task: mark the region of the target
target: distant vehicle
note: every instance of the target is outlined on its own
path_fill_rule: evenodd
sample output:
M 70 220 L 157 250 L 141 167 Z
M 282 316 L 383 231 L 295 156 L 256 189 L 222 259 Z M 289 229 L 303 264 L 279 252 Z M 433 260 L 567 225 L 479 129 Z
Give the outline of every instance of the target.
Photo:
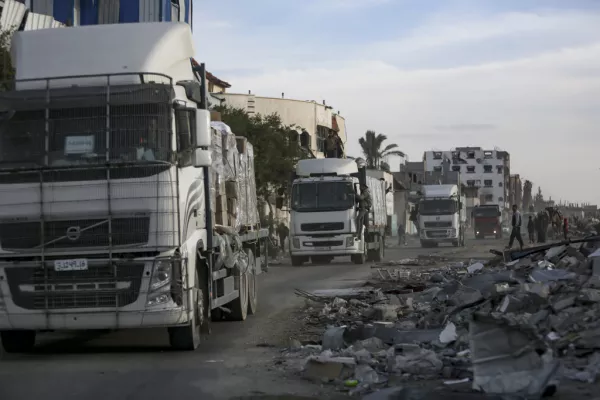
M 442 184 L 438 185 L 424 185 L 422 189 L 423 195 L 419 203 L 418 213 L 419 228 L 421 247 L 431 247 L 439 245 L 441 243 L 451 243 L 454 247 L 464 246 L 464 239 L 466 220 L 465 197 L 461 195 L 460 186 L 455 184 Z
M 473 228 L 476 239 L 482 239 L 488 236 L 494 236 L 497 238 L 502 238 L 505 230 L 501 225 L 501 216 L 502 214 L 499 205 L 495 204 L 491 204 L 489 205 L 481 205 L 473 208 L 472 213 Z

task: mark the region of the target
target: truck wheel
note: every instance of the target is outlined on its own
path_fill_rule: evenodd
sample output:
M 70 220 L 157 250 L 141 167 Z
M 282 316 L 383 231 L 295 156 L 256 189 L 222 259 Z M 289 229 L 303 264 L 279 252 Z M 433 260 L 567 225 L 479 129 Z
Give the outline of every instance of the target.
M 302 266 L 304 262 L 304 258 L 303 257 L 295 256 L 291 256 L 291 260 L 292 266 Z
M 252 315 L 256 314 L 257 310 L 258 302 L 258 296 L 257 277 L 255 269 L 256 261 L 253 253 L 251 249 L 247 249 L 246 251 L 248 255 L 249 262 L 248 287 L 248 314 Z
M 230 303 L 231 309 L 231 313 L 228 315 L 228 319 L 236 321 L 245 321 L 248 315 L 249 299 L 248 293 L 249 291 L 249 272 L 247 268 L 245 271 L 239 271 L 236 267 L 235 278 L 235 283 L 234 288 L 239 291 L 239 296 Z
M 6 353 L 27 353 L 32 351 L 35 346 L 36 332 L 29 330 L 18 330 L 14 331 L 6 331 L 0 332 L 1 342 L 2 340 L 2 345 Z
M 195 276 L 194 285 L 192 293 L 192 305 L 193 307 L 192 320 L 187 323 L 187 325 L 178 327 L 172 327 L 168 329 L 170 345 L 173 349 L 181 351 L 192 351 L 197 349 L 201 341 L 201 331 L 209 322 L 208 313 L 206 309 L 205 298 L 206 286 L 202 287 L 200 284 L 199 273 L 197 270 Z
M 361 265 L 365 263 L 367 258 L 367 253 L 366 246 L 365 244 L 363 253 L 359 254 L 355 254 L 351 256 L 351 261 L 355 264 Z

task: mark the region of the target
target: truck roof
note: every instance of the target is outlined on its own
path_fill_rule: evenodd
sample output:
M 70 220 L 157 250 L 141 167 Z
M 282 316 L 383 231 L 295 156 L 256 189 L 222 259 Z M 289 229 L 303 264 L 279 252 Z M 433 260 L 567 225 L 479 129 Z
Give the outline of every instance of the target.
M 23 31 L 15 33 L 12 40 L 12 58 L 16 71 L 16 80 L 78 76 L 76 75 L 99 75 L 146 72 L 151 73 L 160 73 L 170 76 L 175 80 L 194 79 L 190 59 L 195 55 L 191 31 L 188 24 L 176 22 L 170 23 L 158 22 L 156 23 L 141 23 L 109 24 Z M 89 85 L 98 85 L 98 78 L 91 82 L 91 78 L 79 79 L 74 83 L 72 79 L 53 80 L 53 87 L 70 86 L 74 84 Z M 139 76 L 131 76 L 111 77 L 111 84 L 124 84 L 139 83 Z M 17 89 L 45 89 L 46 81 L 21 83 Z M 159 82 L 156 76 L 153 81 Z
M 308 177 L 312 175 L 335 174 L 343 176 L 347 176 L 358 172 L 358 167 L 355 161 L 351 159 L 346 159 L 326 158 L 324 159 L 316 159 L 300 160 L 297 165 L 296 170 L 296 175 L 303 177 Z
M 422 187 L 424 196 L 425 198 L 430 197 L 450 198 L 450 197 L 458 195 L 458 185 L 445 184 L 443 185 L 425 185 Z

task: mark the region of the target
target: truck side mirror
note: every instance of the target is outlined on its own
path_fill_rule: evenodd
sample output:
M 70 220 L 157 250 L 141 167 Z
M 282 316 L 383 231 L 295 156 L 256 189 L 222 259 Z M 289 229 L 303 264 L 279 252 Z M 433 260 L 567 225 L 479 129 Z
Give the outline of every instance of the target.
M 211 143 L 211 127 L 210 123 L 211 119 L 210 115 L 210 111 L 201 109 L 196 109 L 196 116 L 195 137 L 196 141 L 195 145 L 199 147 L 210 147 Z

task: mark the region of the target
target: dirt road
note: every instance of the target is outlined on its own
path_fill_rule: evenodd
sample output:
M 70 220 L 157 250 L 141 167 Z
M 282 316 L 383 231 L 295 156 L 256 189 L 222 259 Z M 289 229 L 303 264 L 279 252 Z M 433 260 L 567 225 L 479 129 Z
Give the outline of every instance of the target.
M 273 359 L 278 353 L 278 347 L 285 346 L 293 331 L 293 311 L 304 302 L 293 294 L 294 287 L 306 290 L 359 286 L 371 275 L 370 265 L 358 266 L 344 261 L 325 266 L 293 267 L 287 263 L 271 267 L 268 273 L 261 275 L 259 290 L 259 313 L 243 323 L 227 322 L 213 323 L 213 332 L 195 353 L 175 353 L 168 349 L 166 332 L 162 330 L 145 330 L 111 333 L 91 333 L 65 336 L 52 333 L 43 335 L 35 353 L 26 355 L 1 355 L 0 360 L 0 400 L 30 399 L 63 400 L 77 399 L 96 400 L 207 399 L 260 398 L 264 395 L 299 395 L 311 398 L 332 398 L 324 388 L 285 374 L 274 365 Z M 443 247 L 425 250 L 418 247 L 416 241 L 411 241 L 407 247 L 387 249 L 386 259 L 397 259 L 416 256 L 420 254 L 442 254 L 451 257 L 487 257 L 489 248 L 503 246 L 500 242 L 488 240 L 482 241 L 470 240 L 465 248 Z

